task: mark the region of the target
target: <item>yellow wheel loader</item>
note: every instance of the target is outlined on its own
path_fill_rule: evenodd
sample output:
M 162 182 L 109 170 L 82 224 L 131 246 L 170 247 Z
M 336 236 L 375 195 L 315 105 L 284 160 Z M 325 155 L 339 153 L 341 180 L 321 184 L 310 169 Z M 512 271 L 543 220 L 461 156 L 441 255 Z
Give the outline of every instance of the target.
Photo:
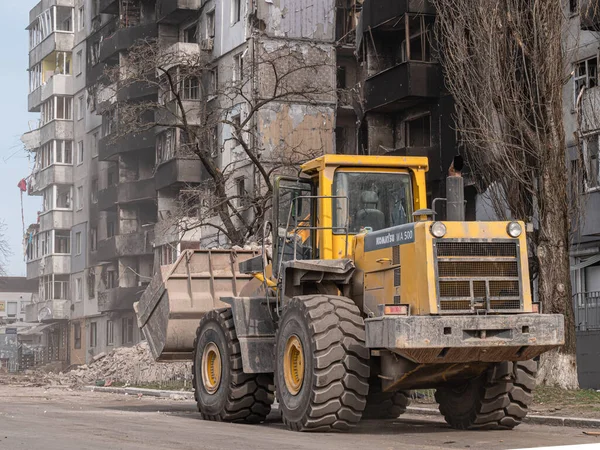
M 435 213 L 426 207 L 427 158 L 326 155 L 304 164 L 300 178 L 280 177 L 275 179 L 271 256 L 264 248 L 260 255 L 250 251 L 198 250 L 184 252 L 173 266 L 163 266 L 136 307 L 138 319 L 156 359 L 162 360 L 192 359 L 195 394 L 201 416 L 209 420 L 258 423 L 266 419 L 276 394 L 283 420 L 291 430 L 349 430 L 362 419 L 396 418 L 407 409 L 410 390 L 434 388 L 441 413 L 453 428 L 511 429 L 522 421 L 532 400 L 539 354 L 564 344 L 564 323 L 562 315 L 540 314 L 539 305 L 532 302 L 524 224 L 520 222 L 465 222 L 461 177 L 448 178 L 447 220 L 435 221 Z

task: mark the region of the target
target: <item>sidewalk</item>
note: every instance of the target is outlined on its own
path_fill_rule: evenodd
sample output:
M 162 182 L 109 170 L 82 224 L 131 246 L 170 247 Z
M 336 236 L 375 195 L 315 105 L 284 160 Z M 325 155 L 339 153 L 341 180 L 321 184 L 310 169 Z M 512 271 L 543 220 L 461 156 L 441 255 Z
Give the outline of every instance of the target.
M 175 400 L 194 400 L 194 393 L 187 391 L 177 391 L 159 390 L 129 387 L 107 387 L 87 386 L 83 389 L 90 391 L 139 396 L 150 396 Z M 547 416 L 543 415 L 530 414 L 524 419 L 524 423 L 539 425 L 557 426 L 587 428 L 600 428 L 600 419 L 596 419 L 573 417 Z M 408 413 L 416 415 L 436 416 L 441 417 L 437 408 L 412 406 L 407 409 Z

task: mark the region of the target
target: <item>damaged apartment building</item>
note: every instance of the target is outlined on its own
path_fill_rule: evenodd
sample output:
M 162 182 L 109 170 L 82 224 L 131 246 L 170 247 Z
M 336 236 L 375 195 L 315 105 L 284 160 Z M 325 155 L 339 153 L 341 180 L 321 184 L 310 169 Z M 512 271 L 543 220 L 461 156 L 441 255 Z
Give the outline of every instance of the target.
M 112 70 L 126 68 L 131 48 L 141 41 L 151 41 L 170 54 L 195 55 L 207 66 L 201 77 L 182 79 L 178 84 L 185 109 L 206 111 L 216 118 L 207 134 L 212 158 L 222 170 L 230 172 L 228 189 L 237 196 L 264 188 L 262 179 L 235 136 L 235 124 L 246 123 L 243 134 L 266 165 L 288 160 L 289 166 L 323 153 L 413 155 L 430 157 L 429 185 L 431 198 L 440 197 L 445 172 L 457 150 L 451 120 L 452 100 L 444 90 L 440 65 L 435 61 L 432 40 L 433 8 L 424 0 L 136 0 L 42 0 L 29 12 L 29 111 L 40 113 L 40 122 L 21 139 L 35 157 L 33 172 L 27 180 L 29 194 L 41 197 L 38 221 L 29 227 L 26 237 L 27 277 L 39 283 L 39 302 L 32 306 L 28 319 L 55 325 L 60 330 L 55 340 L 65 364 L 83 364 L 115 346 L 131 345 L 142 340 L 133 309 L 158 267 L 172 263 L 184 249 L 213 247 L 228 244 L 222 235 L 209 226 L 184 230 L 172 224 L 178 208 L 189 201 L 186 195 L 205 184 L 209 176 L 180 128 L 166 124 L 123 133 L 123 105 L 169 102 L 159 83 L 122 83 L 107 76 Z M 207 196 L 187 210 L 186 224 L 193 223 Z M 160 112 L 147 112 L 141 121 L 156 124 Z M 191 115 L 192 126 L 201 126 L 204 117 Z M 287 95 L 273 95 L 275 84 Z M 240 95 L 230 95 L 237 85 Z
M 336 139 L 338 151 L 385 155 L 424 156 L 429 157 L 428 188 L 428 205 L 434 198 L 445 197 L 444 181 L 449 167 L 458 151 L 453 119 L 454 104 L 452 98 L 445 89 L 441 65 L 436 58 L 434 34 L 435 9 L 429 0 L 351 0 L 338 7 L 338 59 L 337 82 L 340 102 L 337 117 Z M 475 218 L 475 188 L 468 187 L 465 193 L 467 201 L 467 217 Z
M 287 49 L 288 54 L 316 68 L 311 81 L 319 81 L 320 95 L 290 95 L 274 99 L 254 113 L 251 125 L 256 146 L 266 158 L 285 157 L 285 149 L 306 150 L 313 155 L 335 152 L 334 134 L 336 110 L 335 5 L 333 0 L 312 3 L 259 0 L 184 0 L 42 0 L 31 10 L 28 29 L 30 37 L 28 110 L 40 114 L 40 120 L 21 140 L 34 157 L 34 168 L 27 180 L 28 194 L 41 197 L 37 222 L 29 226 L 26 236 L 27 277 L 38 282 L 39 300 L 31 309 L 28 319 L 56 325 L 57 360 L 73 365 L 87 363 L 100 353 L 122 345 L 132 345 L 142 339 L 132 310 L 158 266 L 173 262 L 183 249 L 223 244 L 223 240 L 206 229 L 185 232 L 163 226 L 181 200 L 183 192 L 203 183 L 207 177 L 198 159 L 185 150 L 185 140 L 178 130 L 164 126 L 127 134 L 120 133 L 119 104 L 157 101 L 161 93 L 156 86 L 132 84 L 114 89 L 115 95 L 109 98 L 102 96 L 109 82 L 107 72 L 126 65 L 129 50 L 139 40 L 155 40 L 162 49 L 200 54 L 211 66 L 206 77 L 181 84 L 187 104 L 201 103 L 221 115 L 210 136 L 215 158 L 220 167 L 234 167 L 231 189 L 241 192 L 257 188 L 255 172 L 232 137 L 231 123 L 243 120 L 249 109 L 245 102 L 225 103 L 220 86 L 238 82 L 245 76 L 253 81 L 251 103 L 268 98 L 275 76 L 272 70 L 260 70 L 268 55 Z M 303 81 L 289 76 L 286 88 L 291 90 Z

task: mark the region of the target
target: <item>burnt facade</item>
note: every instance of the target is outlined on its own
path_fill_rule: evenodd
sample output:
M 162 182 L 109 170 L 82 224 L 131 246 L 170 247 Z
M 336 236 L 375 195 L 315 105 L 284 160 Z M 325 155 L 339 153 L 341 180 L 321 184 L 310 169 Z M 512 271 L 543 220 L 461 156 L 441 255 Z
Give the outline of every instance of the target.
M 445 89 L 441 65 L 436 57 L 433 28 L 435 20 L 435 7 L 427 0 L 365 0 L 361 2 L 348 2 L 346 7 L 338 7 L 338 25 L 351 23 L 338 33 L 338 86 L 341 90 L 340 103 L 351 106 L 338 108 L 337 134 L 338 152 L 365 154 L 423 156 L 429 157 L 428 188 L 428 205 L 435 198 L 444 196 L 444 181 L 449 167 L 458 150 L 452 117 L 454 106 L 452 98 Z

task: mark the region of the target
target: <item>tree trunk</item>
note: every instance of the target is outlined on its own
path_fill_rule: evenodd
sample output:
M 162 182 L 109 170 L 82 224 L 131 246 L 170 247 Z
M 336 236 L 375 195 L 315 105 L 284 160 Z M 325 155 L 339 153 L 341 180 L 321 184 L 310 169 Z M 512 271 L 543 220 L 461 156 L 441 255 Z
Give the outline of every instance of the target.
M 565 170 L 550 171 L 546 170 L 539 182 L 539 202 L 544 209 L 540 216 L 539 240 L 537 250 L 539 266 L 538 291 L 543 313 L 563 314 L 565 319 L 565 346 L 542 355 L 540 368 L 537 382 L 566 389 L 578 389 L 578 382 L 576 360 L 576 340 L 573 307 L 571 295 L 569 251 L 569 226 L 566 189 L 567 179 Z M 556 169 L 563 165 L 557 161 Z

